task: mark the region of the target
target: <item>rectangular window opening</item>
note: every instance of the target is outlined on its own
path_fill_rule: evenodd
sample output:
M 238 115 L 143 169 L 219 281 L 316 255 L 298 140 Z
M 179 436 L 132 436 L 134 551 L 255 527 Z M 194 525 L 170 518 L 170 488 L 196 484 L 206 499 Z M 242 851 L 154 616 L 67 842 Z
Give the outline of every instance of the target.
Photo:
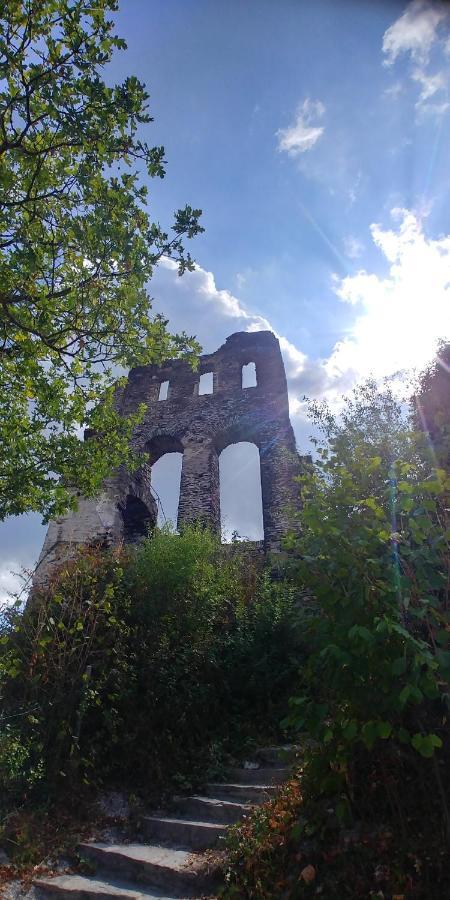
M 200 376 L 198 392 L 199 395 L 213 394 L 214 385 L 213 372 L 207 372 Z
M 254 362 L 250 362 L 242 367 L 242 388 L 247 388 L 256 387 L 257 383 L 256 366 Z
M 159 395 L 158 399 L 159 401 L 166 400 L 168 399 L 169 387 L 169 382 L 168 380 L 160 383 Z

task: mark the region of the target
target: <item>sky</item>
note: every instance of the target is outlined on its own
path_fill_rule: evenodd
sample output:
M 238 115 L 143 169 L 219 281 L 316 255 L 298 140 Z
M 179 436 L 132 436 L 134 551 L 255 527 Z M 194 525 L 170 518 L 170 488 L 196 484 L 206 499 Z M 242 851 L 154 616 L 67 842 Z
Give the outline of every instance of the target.
M 190 246 L 198 268 L 180 279 L 171 261 L 163 261 L 149 287 L 154 309 L 168 316 L 171 330 L 196 334 L 206 353 L 216 350 L 229 334 L 242 330 L 271 329 L 279 337 L 287 374 L 292 422 L 301 452 L 308 452 L 309 426 L 302 397 L 321 397 L 338 406 L 340 396 L 370 374 L 382 378 L 411 367 L 421 367 L 433 356 L 437 338 L 450 338 L 450 4 L 430 1 L 348 0 L 227 0 L 121 0 L 117 30 L 129 47 L 114 57 L 107 78 L 118 82 L 133 73 L 148 86 L 153 123 L 142 134 L 149 144 L 166 146 L 167 178 L 149 183 L 149 209 L 153 219 L 170 226 L 174 210 L 187 204 L 202 208 L 205 233 Z M 250 537 L 259 537 L 258 480 L 249 448 L 239 446 L 232 461 L 221 460 L 222 504 L 228 532 L 236 528 Z M 19 584 L 16 572 L 35 563 L 45 531 L 37 514 L 10 520 L 0 525 L 0 597 Z M 167 517 L 173 517 L 177 490 L 174 458 L 164 457 L 155 478 Z

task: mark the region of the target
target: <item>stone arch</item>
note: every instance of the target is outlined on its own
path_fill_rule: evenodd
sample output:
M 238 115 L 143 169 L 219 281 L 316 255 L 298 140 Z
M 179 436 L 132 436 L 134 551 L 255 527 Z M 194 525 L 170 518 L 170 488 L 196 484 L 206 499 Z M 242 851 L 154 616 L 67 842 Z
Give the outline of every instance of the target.
M 233 533 L 237 533 L 243 540 L 264 541 L 264 520 L 259 449 L 255 441 L 249 440 L 228 441 L 221 451 L 219 457 L 220 499 L 221 529 L 222 541 L 226 543 L 230 541 Z
M 149 456 L 148 462 L 150 466 L 154 465 L 164 454 L 169 453 L 183 452 L 183 444 L 179 437 L 168 434 L 156 434 L 146 441 L 144 446 L 144 450 Z
M 123 502 L 119 504 L 119 510 L 121 514 L 123 523 L 123 539 L 125 543 L 136 543 L 146 537 L 155 524 L 154 510 L 150 510 L 146 503 L 138 497 L 129 492 Z
M 108 493 L 111 500 L 115 498 L 118 517 L 118 525 L 121 535 L 121 539 L 126 543 L 135 543 L 145 537 L 153 528 L 156 524 L 157 509 L 150 487 L 150 468 L 146 462 L 140 468 L 131 475 L 124 466 L 119 467 L 115 476 L 110 480 Z
M 184 448 L 180 439 L 169 434 L 154 435 L 145 445 L 145 450 L 149 455 L 150 479 L 151 491 L 157 506 L 157 524 L 160 526 L 168 522 L 177 523 L 180 498 L 182 461 Z
M 251 414 L 247 416 L 242 415 L 236 420 L 228 422 L 226 426 L 217 430 L 213 437 L 214 444 L 219 455 L 230 445 L 236 444 L 242 442 L 248 442 L 254 444 L 259 448 L 263 440 L 263 421 L 257 416 Z

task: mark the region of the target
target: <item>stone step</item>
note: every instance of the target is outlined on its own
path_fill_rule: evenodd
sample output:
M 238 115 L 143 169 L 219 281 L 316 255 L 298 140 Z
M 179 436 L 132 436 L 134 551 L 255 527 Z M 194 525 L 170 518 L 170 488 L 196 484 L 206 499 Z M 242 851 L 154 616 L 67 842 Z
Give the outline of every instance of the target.
M 207 867 L 204 859 L 187 850 L 135 843 L 125 844 L 109 844 L 97 842 L 88 842 L 79 845 L 79 851 L 82 856 L 95 864 L 101 873 L 112 873 L 125 880 L 149 884 L 174 896 L 191 897 L 198 897 L 207 892 L 214 886 L 215 872 Z
M 205 787 L 210 796 L 217 799 L 228 799 L 237 801 L 243 803 L 263 803 L 270 799 L 275 794 L 278 789 L 276 785 L 258 784 L 224 783 L 208 783 Z
M 250 814 L 253 808 L 253 804 L 242 803 L 230 800 L 222 800 L 211 797 L 199 796 L 180 797 L 174 798 L 175 806 L 183 815 L 190 816 L 198 820 L 227 824 L 233 824 L 240 820 L 243 816 Z
M 104 881 L 91 877 L 73 874 L 38 879 L 33 882 L 37 892 L 37 896 L 43 900 L 53 900 L 56 896 L 62 900 L 178 900 L 180 895 L 168 894 L 157 889 L 142 890 L 139 885 L 116 881 Z
M 142 821 L 143 829 L 146 837 L 157 843 L 165 843 L 180 848 L 188 848 L 195 851 L 208 849 L 217 845 L 220 838 L 226 834 L 227 825 L 175 817 L 143 816 Z
M 291 772 L 290 768 L 286 767 L 280 768 L 241 767 L 227 770 L 227 774 L 231 782 L 236 783 L 253 785 L 254 784 L 270 784 L 268 785 L 280 784 L 287 780 L 290 776 Z

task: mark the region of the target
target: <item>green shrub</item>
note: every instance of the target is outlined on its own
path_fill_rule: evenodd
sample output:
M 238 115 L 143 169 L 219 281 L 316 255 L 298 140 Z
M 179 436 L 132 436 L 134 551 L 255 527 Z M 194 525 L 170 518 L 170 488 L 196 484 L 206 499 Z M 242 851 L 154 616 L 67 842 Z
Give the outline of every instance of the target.
M 388 390 L 381 393 L 369 382 L 349 397 L 338 421 L 325 405 L 312 404 L 312 415 L 322 432 L 315 461 L 300 479 L 303 507 L 300 514 L 301 533 L 290 537 L 289 577 L 305 597 L 299 623 L 306 648 L 287 722 L 305 751 L 299 787 L 289 785 L 276 801 L 253 815 L 230 835 L 226 896 L 248 898 L 295 898 L 320 894 L 337 900 L 367 896 L 448 897 L 450 885 L 446 864 L 450 835 L 450 735 L 449 728 L 450 684 L 450 477 L 437 463 L 423 433 L 411 430 L 408 414 Z M 312 881 L 302 878 L 303 867 L 313 865 Z
M 6 616 L 1 639 L 1 703 L 4 720 L 19 715 L 19 737 L 28 754 L 23 760 L 23 776 L 29 787 L 35 784 L 35 772 L 39 770 L 42 789 L 52 794 L 78 779 L 95 783 L 114 782 L 160 793 L 163 789 L 203 779 L 207 766 L 227 752 L 237 753 L 249 741 L 277 735 L 298 662 L 295 599 L 296 589 L 271 582 L 263 573 L 258 574 L 245 553 L 229 552 L 212 534 L 192 527 L 177 536 L 165 528 L 135 548 L 107 552 L 92 546 L 60 571 L 48 591 L 33 600 L 24 614 L 12 611 Z
M 315 764 L 321 763 L 321 788 L 340 793 L 338 813 L 344 820 L 372 812 L 377 805 L 398 810 L 400 828 L 419 797 L 424 809 L 429 809 L 430 790 L 440 809 L 441 823 L 450 835 L 450 819 L 442 785 L 443 761 L 450 749 L 447 723 L 450 673 L 450 611 L 449 604 L 450 538 L 448 514 L 450 479 L 445 470 L 435 468 L 423 436 L 410 430 L 391 394 L 377 394 L 369 384 L 347 404 L 343 423 L 322 415 L 328 443 L 318 449 L 317 464 L 301 479 L 304 505 L 302 513 L 303 532 L 297 547 L 300 554 L 296 578 L 314 599 L 304 623 L 305 640 L 311 651 L 302 670 L 298 694 L 292 700 L 290 722 L 319 742 Z M 416 781 L 414 794 L 404 787 Z M 373 778 L 373 766 L 378 766 L 379 777 Z M 373 787 L 366 790 L 369 771 Z

